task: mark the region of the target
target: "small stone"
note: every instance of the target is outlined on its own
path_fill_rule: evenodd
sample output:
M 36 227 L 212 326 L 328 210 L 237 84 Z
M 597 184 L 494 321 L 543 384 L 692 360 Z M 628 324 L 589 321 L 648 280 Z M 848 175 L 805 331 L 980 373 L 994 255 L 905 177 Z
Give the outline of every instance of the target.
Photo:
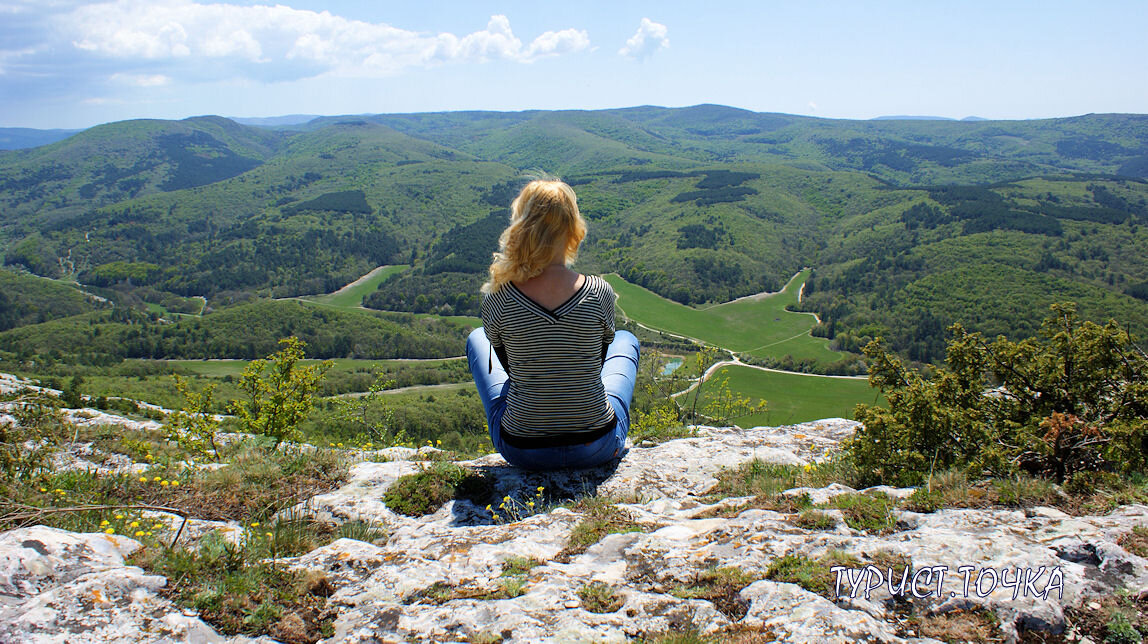
M 1087 607 L 1092 610 L 1096 611 L 1101 609 L 1101 604 L 1095 601 L 1094 601 L 1087 603 Z
M 564 603 L 564 607 L 568 609 L 573 609 L 577 608 L 581 606 L 581 602 L 576 600 L 568 600 Z

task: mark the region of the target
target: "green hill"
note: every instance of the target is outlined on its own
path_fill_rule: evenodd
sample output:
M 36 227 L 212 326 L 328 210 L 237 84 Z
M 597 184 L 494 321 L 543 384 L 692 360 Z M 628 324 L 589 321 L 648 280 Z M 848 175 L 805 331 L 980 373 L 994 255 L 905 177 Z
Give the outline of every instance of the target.
M 104 308 L 107 304 L 73 287 L 29 274 L 0 269 L 0 331 L 20 326 L 48 321 L 53 319 L 72 316 Z
M 183 318 L 172 322 L 159 317 L 120 309 L 82 314 L 0 332 L 0 350 L 19 355 L 53 355 L 55 360 L 85 364 L 114 363 L 126 358 L 172 359 L 197 359 L 221 357 L 251 359 L 264 357 L 278 350 L 277 339 L 295 334 L 307 343 L 308 358 L 439 358 L 460 355 L 469 327 L 448 321 L 405 314 L 386 314 L 340 310 L 296 301 L 264 301 L 234 306 L 200 317 Z
M 513 195 L 533 170 L 557 172 L 574 186 L 591 228 L 578 265 L 587 272 L 617 273 L 627 282 L 697 311 L 750 294 L 778 290 L 801 268 L 813 267 L 802 306 L 823 320 L 813 331 L 835 349 L 852 350 L 878 334 L 917 360 L 938 359 L 944 327 L 955 320 L 985 332 L 1024 336 L 1052 300 L 1077 299 L 1085 316 L 1116 315 L 1142 333 L 1148 314 L 1148 230 L 1148 116 L 1114 114 L 1031 121 L 845 121 L 753 112 L 710 104 L 678 109 L 646 107 L 593 111 L 465 112 L 321 118 L 294 129 L 270 131 L 211 116 L 177 121 L 132 121 L 99 126 L 44 147 L 0 153 L 0 240 L 5 264 L 103 289 L 124 307 L 140 305 L 196 312 L 199 295 L 217 312 L 252 299 L 312 296 L 331 292 L 381 265 L 409 265 L 362 300 L 377 309 L 474 316 L 480 284 Z M 8 324 L 24 325 L 40 319 L 21 313 Z M 816 352 L 822 362 L 836 355 L 820 344 Z M 685 307 L 675 315 L 683 323 L 696 317 Z

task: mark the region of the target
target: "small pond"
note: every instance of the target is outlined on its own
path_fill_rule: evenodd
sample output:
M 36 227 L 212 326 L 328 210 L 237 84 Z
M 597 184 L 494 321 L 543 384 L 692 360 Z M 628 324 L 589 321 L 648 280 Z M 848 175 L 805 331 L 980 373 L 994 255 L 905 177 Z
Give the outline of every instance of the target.
M 661 371 L 661 375 L 665 376 L 670 375 L 677 369 L 682 366 L 683 362 L 682 358 L 674 358 L 666 363 Z

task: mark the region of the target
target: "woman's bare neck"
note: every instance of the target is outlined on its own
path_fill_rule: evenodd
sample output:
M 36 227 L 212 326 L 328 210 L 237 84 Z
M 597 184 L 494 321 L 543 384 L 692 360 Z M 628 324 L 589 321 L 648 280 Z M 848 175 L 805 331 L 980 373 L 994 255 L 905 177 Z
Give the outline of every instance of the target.
M 545 268 L 541 274 L 528 280 L 514 282 L 515 286 L 534 302 L 550 310 L 554 309 L 566 302 L 581 288 L 585 280 L 585 276 L 578 273 L 563 264 L 551 264 Z

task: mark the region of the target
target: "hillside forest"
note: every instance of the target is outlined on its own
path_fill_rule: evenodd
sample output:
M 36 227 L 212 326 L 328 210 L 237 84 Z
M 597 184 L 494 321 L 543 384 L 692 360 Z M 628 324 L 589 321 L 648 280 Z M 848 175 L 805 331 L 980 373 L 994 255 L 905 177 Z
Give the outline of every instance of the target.
M 440 359 L 458 355 L 477 314 L 480 285 L 515 193 L 533 176 L 558 176 L 573 185 L 590 228 L 577 265 L 584 272 L 608 274 L 667 301 L 703 310 L 749 295 L 778 291 L 800 272 L 807 276 L 789 310 L 807 313 L 825 357 L 803 358 L 778 351 L 746 360 L 792 370 L 855 374 L 864 369 L 861 349 L 875 338 L 911 364 L 939 364 L 945 359 L 946 329 L 958 321 L 967 331 L 1016 340 L 1034 335 L 1054 303 L 1072 301 L 1082 320 L 1116 320 L 1136 337 L 1144 337 L 1148 323 L 1148 116 L 1111 114 L 1027 121 L 828 120 L 703 105 L 676 109 L 649 107 L 594 111 L 471 112 L 331 117 L 275 128 L 243 125 L 220 117 L 116 122 L 88 129 L 44 146 L 0 152 L 0 367 L 27 375 L 130 373 L 149 361 L 261 358 L 274 351 L 280 337 L 299 336 L 310 359 Z M 393 267 L 346 305 L 327 306 L 321 298 L 381 266 Z

